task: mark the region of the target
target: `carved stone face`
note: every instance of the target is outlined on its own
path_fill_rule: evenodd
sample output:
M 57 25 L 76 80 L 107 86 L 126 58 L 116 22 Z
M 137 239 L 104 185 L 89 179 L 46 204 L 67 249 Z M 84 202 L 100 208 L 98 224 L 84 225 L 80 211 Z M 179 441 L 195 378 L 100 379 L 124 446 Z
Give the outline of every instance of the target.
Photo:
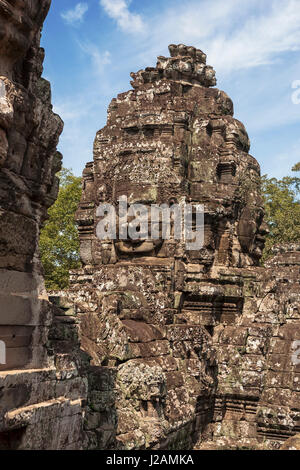
M 163 242 L 161 231 L 161 222 L 155 223 L 151 218 L 151 206 L 147 201 L 139 200 L 140 201 L 135 201 L 127 207 L 127 214 L 123 216 L 119 211 L 119 205 L 116 205 L 117 213 L 117 238 L 115 242 L 116 251 L 123 257 L 126 256 L 139 255 L 156 256 L 157 253 Z M 158 238 L 151 238 L 153 229 L 157 231 L 158 235 Z M 125 239 L 119 234 L 126 232 L 128 237 Z M 141 204 L 144 209 L 140 212 L 138 209 Z M 127 194 L 122 196 L 128 198 L 133 195 Z
M 81 209 L 88 211 L 88 200 L 97 204 L 105 201 L 117 207 L 120 196 L 126 196 L 129 204 L 143 204 L 150 208 L 151 204 L 167 204 L 172 198 L 180 203 L 203 204 L 205 213 L 204 247 L 197 251 L 187 251 L 183 240 L 178 241 L 174 250 L 167 241 L 142 238 L 138 240 L 116 238 L 114 244 L 117 257 L 130 259 L 136 256 L 167 257 L 179 250 L 186 261 L 204 265 L 206 270 L 216 265 L 240 266 L 242 253 L 248 258 L 246 264 L 256 264 L 262 250 L 264 229 L 260 228 L 262 222 L 261 203 L 259 199 L 259 167 L 255 159 L 248 154 L 250 142 L 243 124 L 232 117 L 233 107 L 231 100 L 226 94 L 210 87 L 216 83 L 211 68 L 205 65 L 205 55 L 200 51 L 180 45 L 170 47 L 171 58 L 159 57 L 157 67 L 132 74 L 134 90 L 120 95 L 110 104 L 107 126 L 97 133 L 94 150 L 95 159 L 93 167 L 89 163 L 89 171 L 95 175 L 84 192 Z M 148 225 L 152 219 L 148 216 Z M 98 223 L 95 217 L 94 226 Z
M 151 225 L 155 223 L 151 218 L 151 205 L 171 204 L 182 191 L 183 183 L 183 165 L 181 164 L 179 169 L 174 167 L 173 160 L 173 116 L 166 113 L 161 123 L 162 116 L 156 112 L 142 119 L 133 107 L 126 117 L 126 121 L 120 131 L 117 139 L 113 141 L 110 147 L 114 155 L 112 159 L 106 161 L 102 167 L 103 175 L 98 186 L 98 193 L 104 185 L 108 194 L 108 201 L 116 207 L 117 216 L 119 212 L 119 200 L 125 196 L 129 207 L 140 204 L 147 208 L 148 212 L 144 217 L 144 222 L 143 226 L 148 228 L 146 236 L 141 235 L 135 240 L 129 237 L 125 240 L 121 240 L 118 233 L 115 243 L 116 253 L 123 258 L 143 255 L 156 257 L 164 242 L 161 236 L 157 239 L 151 239 Z M 126 220 L 120 224 L 128 224 L 128 230 L 135 219 L 132 212 Z M 161 232 L 161 223 L 157 222 L 153 228 Z M 117 219 L 118 227 L 121 220 Z
M 238 235 L 240 243 L 244 253 L 251 255 L 255 258 L 259 260 L 262 254 L 264 248 L 265 242 L 265 236 L 268 232 L 267 224 L 263 220 L 264 213 L 261 209 L 257 208 L 251 210 L 248 206 L 243 210 L 238 226 Z
M 161 245 L 162 239 L 154 240 L 148 237 L 151 233 L 151 216 L 150 207 L 143 205 L 145 209 L 148 209 L 147 213 L 143 214 L 135 213 L 137 214 L 126 216 L 126 219 L 122 217 L 121 218 L 117 217 L 118 228 L 117 229 L 117 238 L 115 242 L 115 246 L 118 252 L 123 255 L 144 254 L 155 254 L 155 249 Z M 120 232 L 124 233 L 124 229 L 128 234 L 127 239 L 123 240 L 120 237 Z M 130 213 L 130 207 L 129 209 L 129 215 Z
M 233 118 L 233 104 L 225 93 L 211 87 L 215 85 L 214 73 L 205 63 L 205 54 L 195 48 L 171 45 L 171 58 L 158 57 L 157 68 L 147 68 L 131 75 L 133 90 L 119 95 L 109 106 L 107 125 L 97 133 L 94 146 L 94 163 L 88 164 L 83 177 L 86 182 L 79 212 L 81 252 L 85 257 L 87 280 L 86 290 L 97 298 L 97 309 L 93 315 L 99 324 L 97 338 L 89 347 L 93 349 L 95 365 L 111 365 L 120 371 L 121 383 L 133 384 L 138 396 L 131 411 L 128 398 L 123 399 L 128 387 L 122 387 L 116 413 L 135 417 L 141 424 L 146 416 L 151 417 L 156 429 L 151 435 L 165 435 L 160 422 L 181 422 L 186 418 L 192 422 L 189 414 L 194 399 L 199 405 L 211 392 L 217 372 L 213 356 L 209 368 L 202 367 L 201 363 L 209 349 L 211 336 L 218 325 L 232 325 L 242 313 L 244 302 L 240 272 L 237 268 L 256 264 L 261 252 L 263 230 L 261 204 L 259 192 L 259 165 L 249 154 L 249 139 L 244 126 Z M 204 243 L 202 248 L 189 249 L 186 238 L 177 239 L 173 230 L 170 239 L 164 239 L 161 226 L 158 226 L 159 239 L 147 238 L 144 233 L 140 239 L 123 239 L 122 228 L 134 223 L 134 217 L 131 213 L 126 220 L 120 215 L 121 226 L 115 241 L 96 239 L 99 214 L 94 206 L 102 202 L 111 204 L 119 214 L 121 196 L 126 196 L 128 205 L 143 204 L 146 208 L 143 222 L 148 230 L 153 221 L 149 209 L 152 204 L 183 207 L 187 204 L 204 206 Z M 149 376 L 144 364 L 149 363 L 156 368 Z M 87 321 L 83 335 L 92 338 Z M 119 419 L 119 436 L 127 433 Z M 169 378 L 166 391 L 163 382 L 164 373 Z M 190 222 L 193 231 L 196 225 L 194 217 Z M 203 386 L 205 379 L 209 385 L 205 393 Z M 140 383 L 144 385 L 142 392 L 138 392 Z M 191 387 L 191 374 L 196 380 Z M 180 380 L 181 370 L 187 368 Z M 141 372 L 138 380 L 136 370 Z

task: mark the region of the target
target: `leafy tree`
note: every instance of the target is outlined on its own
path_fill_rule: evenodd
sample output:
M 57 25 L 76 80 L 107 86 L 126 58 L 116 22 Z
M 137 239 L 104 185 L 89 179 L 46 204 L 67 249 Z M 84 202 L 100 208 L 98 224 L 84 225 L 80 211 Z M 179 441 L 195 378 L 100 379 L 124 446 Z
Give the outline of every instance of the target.
M 67 288 L 69 284 L 69 270 L 80 267 L 79 245 L 79 241 L 77 229 L 74 218 L 75 214 L 81 195 L 81 178 L 74 176 L 70 170 L 66 169 L 62 169 L 58 175 L 60 179 L 60 187 L 57 200 L 49 210 L 49 217 L 41 231 L 40 240 L 40 246 L 41 258 L 45 274 L 45 282 L 47 290 L 55 290 Z
M 295 242 L 300 240 L 300 205 L 299 201 L 300 189 L 300 179 L 298 176 L 288 177 L 284 177 L 280 180 L 273 178 L 268 179 L 266 175 L 262 177 L 262 187 L 265 203 L 266 214 L 265 219 L 269 227 L 270 232 L 267 237 L 266 244 L 263 256 L 263 261 L 272 255 L 272 247 L 276 244 L 291 242 Z M 300 162 L 294 166 L 292 170 L 296 172 L 300 170 Z

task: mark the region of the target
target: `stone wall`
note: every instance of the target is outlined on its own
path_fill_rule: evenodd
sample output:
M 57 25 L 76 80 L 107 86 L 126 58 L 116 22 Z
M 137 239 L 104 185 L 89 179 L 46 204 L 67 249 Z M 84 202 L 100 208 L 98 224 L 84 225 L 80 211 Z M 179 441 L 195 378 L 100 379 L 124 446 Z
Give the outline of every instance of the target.
M 72 286 L 68 295 L 75 304 L 80 327 L 81 346 L 92 358 L 93 371 L 89 381 L 86 429 L 89 447 L 137 449 L 148 448 L 188 448 L 206 446 L 230 446 L 237 440 L 241 445 L 260 445 L 254 420 L 261 393 L 254 384 L 261 379 L 261 358 L 250 351 L 250 357 L 242 367 L 241 375 L 245 390 L 237 392 L 232 385 L 237 383 L 233 352 L 238 347 L 243 351 L 245 337 L 253 347 L 266 335 L 264 322 L 256 329 L 249 318 L 241 339 L 240 324 L 245 324 L 252 300 L 259 304 L 265 270 L 257 268 L 264 244 L 266 229 L 260 189 L 260 172 L 258 162 L 248 153 L 250 145 L 244 126 L 233 117 L 233 106 L 229 96 L 213 87 L 216 83 L 214 70 L 206 64 L 205 53 L 192 47 L 170 45 L 171 58 L 159 57 L 156 68 L 148 68 L 132 75 L 133 90 L 119 95 L 109 106 L 107 125 L 97 133 L 94 145 L 94 161 L 87 164 L 83 174 L 83 195 L 77 212 L 83 268 L 71 275 Z M 169 240 L 141 239 L 138 243 L 118 237 L 114 240 L 98 240 L 97 227 L 101 219 L 96 211 L 100 203 L 112 203 L 118 212 L 121 196 L 126 196 L 129 203 L 157 204 L 204 205 L 205 240 L 201 250 L 188 251 L 183 241 L 176 240 L 173 234 Z M 221 440 L 223 427 L 238 427 L 226 410 L 249 409 L 250 418 L 243 423 L 242 430 L 249 430 L 245 444 L 238 432 L 228 431 L 233 440 Z
M 192 47 L 170 45 L 170 58 L 159 57 L 156 68 L 147 68 L 131 75 L 133 90 L 119 95 L 109 105 L 107 125 L 97 133 L 94 145 L 94 161 L 87 164 L 83 174 L 83 195 L 77 212 L 83 268 L 71 274 L 72 286 L 68 295 L 75 303 L 80 325 L 81 345 L 91 355 L 94 371 L 90 380 L 87 413 L 88 445 L 94 448 L 252 448 L 277 448 L 286 439 L 298 431 L 297 384 L 298 366 L 292 363 L 293 349 L 298 339 L 296 327 L 299 299 L 296 286 L 299 281 L 297 246 L 290 246 L 287 253 L 282 249 L 267 268 L 258 267 L 267 231 L 260 189 L 260 171 L 258 163 L 249 153 L 250 143 L 244 126 L 233 117 L 233 104 L 226 94 L 213 87 L 216 83 L 214 70 L 206 64 L 205 53 Z M 203 249 L 191 251 L 172 234 L 169 240 L 140 239 L 138 243 L 129 239 L 99 240 L 96 229 L 101 221 L 97 208 L 102 203 L 112 203 L 118 213 L 121 196 L 126 196 L 129 203 L 157 204 L 204 205 L 205 238 Z M 101 377 L 106 377 L 104 388 Z
M 214 423 L 211 427 L 214 442 L 204 443 L 203 448 L 247 448 L 278 449 L 285 440 L 299 432 L 300 418 L 299 383 L 300 362 L 299 358 L 300 348 L 300 308 L 299 277 L 300 255 L 300 245 L 295 244 L 274 248 L 275 255 L 267 264 L 265 268 L 257 268 L 243 272 L 245 302 L 242 317 L 231 327 L 219 326 L 214 335 L 214 345 L 217 351 L 218 377 Z
M 61 156 L 56 149 L 63 123 L 52 110 L 50 84 L 41 78 L 44 51 L 39 46 L 41 27 L 50 5 L 48 0 L 0 0 L 0 210 L 0 354 L 5 349 L 6 357 L 0 367 L 0 449 L 215 449 L 225 448 L 276 449 L 287 440 L 286 449 L 297 445 L 299 428 L 299 276 L 300 250 L 297 244 L 278 248 L 266 267 L 259 266 L 266 230 L 260 187 L 260 166 L 249 153 L 250 143 L 244 126 L 233 117 L 233 103 L 227 95 L 216 88 L 215 74 L 202 51 L 181 44 L 169 46 L 170 57 L 159 57 L 156 66 L 132 74 L 133 89 L 114 98 L 109 107 L 107 125 L 97 133 L 94 145 L 94 159 L 83 171 L 83 195 L 76 215 L 81 243 L 82 269 L 71 272 L 71 288 L 48 299 L 44 286 L 38 247 L 39 231 L 57 194 Z M 97 227 L 102 218 L 96 210 L 100 203 L 110 203 L 119 208 L 120 196 L 126 196 L 130 203 L 180 205 L 204 205 L 205 241 L 201 249 L 189 250 L 185 241 L 176 239 L 173 224 L 170 238 L 125 240 L 119 234 L 115 240 L 98 240 Z
M 81 447 L 82 400 L 86 393 L 86 383 L 78 375 L 81 358 L 78 342 L 74 341 L 77 332 L 74 318 L 49 303 L 44 285 L 38 247 L 40 227 L 47 217 L 47 210 L 57 197 L 58 179 L 55 175 L 61 168 L 61 156 L 56 148 L 63 126 L 61 119 L 52 110 L 50 85 L 42 76 L 44 52 L 39 45 L 42 25 L 50 5 L 50 0 L 0 0 L 0 25 L 1 29 L 0 52 L 0 340 L 6 356 L 1 358 L 0 371 L 0 448 L 35 448 L 39 449 Z

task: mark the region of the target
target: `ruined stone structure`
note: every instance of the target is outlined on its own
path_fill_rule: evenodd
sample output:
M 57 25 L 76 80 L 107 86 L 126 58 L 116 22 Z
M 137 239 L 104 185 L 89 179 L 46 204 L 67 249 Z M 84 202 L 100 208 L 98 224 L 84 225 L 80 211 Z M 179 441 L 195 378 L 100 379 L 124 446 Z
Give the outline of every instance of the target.
M 133 90 L 120 95 L 110 103 L 107 126 L 96 134 L 93 160 L 83 172 L 83 193 L 77 215 L 81 245 L 82 269 L 71 273 L 71 289 L 49 302 L 44 286 L 38 251 L 39 229 L 57 195 L 58 182 L 55 174 L 60 168 L 61 157 L 56 148 L 62 125 L 60 118 L 52 112 L 50 84 L 41 78 L 43 51 L 39 46 L 41 27 L 51 0 L 0 0 L 0 70 L 0 363 L 0 416 L 0 449 L 164 449 L 279 448 L 285 441 L 285 448 L 298 447 L 300 419 L 300 334 L 299 285 L 300 245 L 279 246 L 265 268 L 259 266 L 266 231 L 259 180 L 260 166 L 249 154 L 249 140 L 243 125 L 233 117 L 233 103 L 227 95 L 216 88 L 215 72 L 206 63 L 206 54 L 192 47 L 170 45 L 170 58 L 159 57 L 156 68 L 148 68 L 132 75 Z M 118 209 L 120 196 L 126 196 L 130 204 L 204 205 L 205 245 L 199 250 L 188 250 L 185 240 L 178 240 L 172 230 L 170 239 L 124 240 L 118 231 L 116 240 L 99 240 L 97 230 L 101 218 L 97 209 L 100 203 L 111 203 Z
M 41 27 L 50 5 L 50 0 L 0 0 L 0 7 L 0 169 L 0 340 L 1 344 L 0 373 L 0 449 L 44 449 L 81 448 L 82 401 L 86 392 L 85 381 L 78 377 L 77 366 L 81 359 L 74 319 L 66 312 L 55 307 L 47 300 L 40 264 L 38 244 L 40 227 L 47 215 L 47 209 L 57 198 L 58 180 L 55 174 L 61 167 L 61 156 L 56 150 L 57 142 L 63 128 L 62 120 L 52 111 L 50 83 L 41 78 L 44 51 L 39 47 Z M 77 349 L 76 358 L 71 354 Z
M 214 70 L 206 64 L 205 53 L 192 47 L 170 45 L 170 58 L 159 57 L 156 68 L 147 68 L 132 75 L 132 90 L 117 96 L 109 105 L 107 125 L 97 133 L 94 145 L 94 161 L 87 164 L 83 174 L 83 194 L 77 214 L 81 244 L 82 270 L 73 273 L 70 296 L 74 299 L 81 330 L 81 345 L 91 356 L 95 376 L 91 375 L 85 428 L 89 448 L 151 448 L 278 448 L 283 441 L 298 431 L 300 404 L 297 400 L 299 372 L 295 349 L 300 332 L 295 326 L 299 320 L 299 247 L 291 246 L 276 255 L 267 268 L 259 267 L 266 231 L 260 188 L 260 169 L 256 160 L 248 154 L 250 143 L 244 126 L 233 117 L 233 103 L 226 94 L 213 87 L 216 83 Z M 183 240 L 140 239 L 138 243 L 129 239 L 99 240 L 97 227 L 101 219 L 96 211 L 100 203 L 112 203 L 118 211 L 121 196 L 126 196 L 130 204 L 205 204 L 205 240 L 202 250 L 188 251 Z M 101 375 L 106 378 L 105 386 L 94 386 Z
M 202 444 L 202 448 L 223 448 L 277 449 L 285 440 L 299 432 L 300 419 L 299 382 L 300 363 L 299 358 L 300 349 L 299 308 L 300 302 L 299 285 L 300 245 L 289 245 L 277 248 L 275 257 L 268 262 L 266 268 L 243 269 L 240 273 L 244 298 L 244 305 L 242 315 L 234 325 L 228 326 L 220 325 L 215 330 L 213 338 L 214 346 L 217 352 L 218 376 L 218 384 L 216 396 L 214 420 L 210 427 L 212 433 L 211 442 Z

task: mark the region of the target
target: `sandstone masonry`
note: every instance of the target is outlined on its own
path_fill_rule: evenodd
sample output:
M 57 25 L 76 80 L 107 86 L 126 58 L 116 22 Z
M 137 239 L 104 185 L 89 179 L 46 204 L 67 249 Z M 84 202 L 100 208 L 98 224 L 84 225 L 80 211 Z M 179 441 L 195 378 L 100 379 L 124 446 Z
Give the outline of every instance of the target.
M 89 386 L 86 431 L 91 448 L 120 448 L 131 449 L 154 448 L 276 448 L 299 430 L 298 367 L 293 348 L 299 339 L 299 246 L 279 247 L 276 255 L 266 268 L 258 267 L 267 231 L 260 189 L 260 167 L 249 153 L 250 143 L 244 125 L 233 117 L 233 103 L 225 93 L 215 88 L 215 74 L 202 51 L 181 44 L 169 46 L 170 57 L 158 57 L 157 66 L 131 74 L 133 90 L 119 95 L 109 105 L 107 125 L 97 133 L 94 145 L 94 159 L 83 172 L 83 193 L 77 214 L 81 244 L 82 270 L 72 273 L 72 288 L 68 295 L 75 303 L 80 325 L 81 344 L 91 357 L 97 375 L 106 374 L 110 381 L 106 388 L 94 388 L 93 380 Z M 118 209 L 119 197 L 126 195 L 130 204 L 205 204 L 205 241 L 202 250 L 188 251 L 183 241 L 171 240 L 98 240 L 95 230 L 99 221 L 96 210 L 100 203 L 110 202 Z
M 71 272 L 71 288 L 48 299 L 44 286 L 38 248 L 39 229 L 57 195 L 58 181 L 55 175 L 61 167 L 61 155 L 55 150 L 63 125 L 61 119 L 52 112 L 50 84 L 41 77 L 44 51 L 39 46 L 41 28 L 51 0 L 0 0 L 0 137 L 0 340 L 6 344 L 6 363 L 0 365 L 0 449 L 273 449 L 298 447 L 300 420 L 300 367 L 297 349 L 300 339 L 299 282 L 300 248 L 298 244 L 276 247 L 273 257 L 264 268 L 259 266 L 266 230 L 260 186 L 260 164 L 249 154 L 250 142 L 243 124 L 233 117 L 233 103 L 227 95 L 216 88 L 215 73 L 202 51 L 181 44 L 169 46 L 170 57 L 158 57 L 157 65 L 132 74 L 132 90 L 117 96 L 109 105 L 107 125 L 95 135 L 93 162 L 88 163 L 83 173 L 83 195 L 76 215 L 81 243 L 82 269 Z M 185 242 L 174 237 L 134 241 L 121 239 L 100 241 L 96 234 L 98 204 L 111 203 L 118 209 L 119 196 L 127 196 L 129 203 L 205 205 L 205 240 L 202 250 L 187 251 Z
M 0 0 L 0 26 L 1 30 L 0 51 L 0 340 L 5 346 L 6 354 L 5 363 L 0 365 L 0 449 L 57 449 L 82 448 L 82 401 L 86 394 L 86 381 L 79 376 L 81 358 L 75 321 L 69 311 L 61 310 L 49 303 L 44 285 L 38 249 L 39 230 L 47 215 L 47 210 L 57 197 L 58 179 L 55 175 L 61 167 L 61 155 L 55 149 L 64 124 L 52 110 L 50 84 L 41 77 L 44 52 L 39 46 L 41 26 L 50 6 L 50 0 Z

